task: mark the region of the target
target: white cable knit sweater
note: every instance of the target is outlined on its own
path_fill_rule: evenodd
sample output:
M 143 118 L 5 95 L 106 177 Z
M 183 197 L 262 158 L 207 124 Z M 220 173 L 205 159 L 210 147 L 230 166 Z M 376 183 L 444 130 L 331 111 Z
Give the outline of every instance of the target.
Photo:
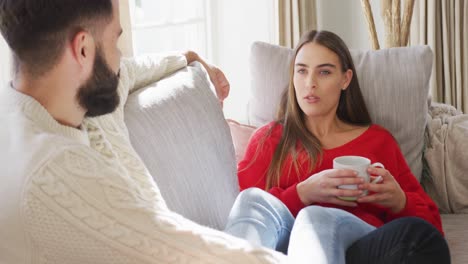
M 184 56 L 170 56 L 165 58 L 149 57 L 122 61 L 120 90 L 121 104 L 115 112 L 101 117 L 84 120 L 80 130 L 60 125 L 36 100 L 9 87 L 2 89 L 0 97 L 0 121 L 3 127 L 0 131 L 0 167 L 2 171 L 0 179 L 0 264 L 47 263 L 101 263 L 279 263 L 284 261 L 285 256 L 270 250 L 251 246 L 244 241 L 196 224 L 169 210 L 155 183 L 131 145 L 123 116 L 123 106 L 131 89 L 136 89 L 157 80 L 187 64 Z

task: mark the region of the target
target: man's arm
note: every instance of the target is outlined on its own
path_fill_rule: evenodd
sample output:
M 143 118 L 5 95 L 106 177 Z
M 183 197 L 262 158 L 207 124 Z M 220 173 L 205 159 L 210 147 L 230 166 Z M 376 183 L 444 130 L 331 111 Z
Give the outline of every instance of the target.
M 201 63 L 207 72 L 216 90 L 216 94 L 221 102 L 228 96 L 230 88 L 230 84 L 222 71 L 215 66 L 209 64 L 194 51 L 188 51 L 177 55 L 154 55 L 156 54 L 142 56 L 134 58 L 126 58 L 122 60 L 120 74 L 121 80 L 119 86 L 119 90 L 121 98 L 121 103 L 125 104 L 129 93 L 157 81 L 182 68 L 193 62 L 197 61 Z
M 146 55 L 133 58 L 124 58 L 121 63 L 120 74 L 119 93 L 121 100 L 121 105 L 124 105 L 130 92 L 138 89 L 157 81 L 166 76 L 182 68 L 187 66 L 187 58 L 183 54 L 171 55 L 152 54 L 150 55 Z
M 98 154 L 84 145 L 58 153 L 49 160 L 48 164 L 32 178 L 30 201 L 26 206 L 28 232 L 34 236 L 34 242 L 40 251 L 46 248 L 53 248 L 48 257 L 64 264 L 64 258 L 70 258 L 61 252 L 73 252 L 77 256 L 86 256 L 89 263 L 114 263 L 116 258 L 122 263 L 222 263 L 226 264 L 241 263 L 284 263 L 285 256 L 272 250 L 251 245 L 245 241 L 228 235 L 222 232 L 201 226 L 168 210 L 156 184 L 145 175 L 145 169 L 135 167 L 130 178 L 126 169 L 106 161 Z
M 192 51 L 188 51 L 184 53 L 187 60 L 187 65 L 195 61 L 200 62 L 207 72 L 211 81 L 215 88 L 217 96 L 222 105 L 224 100 L 229 94 L 230 88 L 230 84 L 223 72 L 220 69 L 213 65 L 209 64 L 202 58 L 196 53 Z

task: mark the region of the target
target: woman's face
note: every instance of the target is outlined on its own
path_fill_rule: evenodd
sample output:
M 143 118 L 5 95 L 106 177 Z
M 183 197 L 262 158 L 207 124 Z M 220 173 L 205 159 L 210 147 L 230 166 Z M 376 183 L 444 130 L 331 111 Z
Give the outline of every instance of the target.
M 339 58 L 334 52 L 323 46 L 312 42 L 304 45 L 298 52 L 295 60 L 293 81 L 296 94 L 296 98 L 301 109 L 308 118 L 318 117 L 335 116 L 342 90 L 347 89 L 353 74 L 351 70 L 347 70 L 346 72 L 342 72 L 342 67 Z

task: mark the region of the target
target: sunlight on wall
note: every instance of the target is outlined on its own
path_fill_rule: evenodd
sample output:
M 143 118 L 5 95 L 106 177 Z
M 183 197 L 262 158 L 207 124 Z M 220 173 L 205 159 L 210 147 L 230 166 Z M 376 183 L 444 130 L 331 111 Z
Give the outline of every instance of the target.
M 246 110 L 248 99 L 250 95 L 250 73 L 249 68 L 250 50 L 251 44 L 255 41 L 262 41 L 277 44 L 277 22 L 275 14 L 276 1 L 266 0 L 239 0 L 235 1 L 229 0 L 213 0 L 212 15 L 213 13 L 213 56 L 212 61 L 224 71 L 231 84 L 231 92 L 228 98 L 225 102 L 224 108 L 225 116 L 246 124 Z
M 131 25 L 131 18 L 129 0 L 122 0 L 119 2 L 120 10 L 120 16 L 121 24 L 123 31 L 123 33 L 119 40 L 118 44 L 123 56 L 126 57 L 130 57 L 134 55 L 132 37 L 133 37 Z
M 249 62 L 251 44 L 255 41 L 262 41 L 276 44 L 278 37 L 276 9 L 277 1 L 269 0 L 235 0 L 179 0 L 175 1 L 167 0 L 127 0 L 130 5 L 129 8 L 132 15 L 133 45 L 134 55 L 156 52 L 164 52 L 178 50 L 183 51 L 189 49 L 196 51 L 211 63 L 217 65 L 225 73 L 231 84 L 231 93 L 224 105 L 224 111 L 227 118 L 231 118 L 246 123 L 246 109 L 249 96 L 250 85 Z
M 7 83 L 11 81 L 11 53 L 7 44 L 1 35 L 0 36 L 0 87 L 4 87 Z
M 351 49 L 367 50 L 372 48 L 368 30 L 367 22 L 361 5 L 361 1 L 326 0 L 325 0 L 317 0 L 317 26 L 319 29 L 332 31 L 341 37 L 346 42 L 347 46 Z M 382 19 L 376 19 L 375 22 L 377 34 L 382 45 L 384 34 L 384 27 Z M 371 1 L 372 9 L 374 16 L 380 18 L 381 10 L 380 11 L 381 1 Z

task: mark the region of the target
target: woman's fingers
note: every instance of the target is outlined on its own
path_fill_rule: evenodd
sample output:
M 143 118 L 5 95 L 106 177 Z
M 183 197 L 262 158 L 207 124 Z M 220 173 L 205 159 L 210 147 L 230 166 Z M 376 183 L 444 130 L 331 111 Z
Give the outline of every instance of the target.
M 357 202 L 360 203 L 385 203 L 388 197 L 385 193 L 374 193 L 376 194 L 372 194 L 358 198 Z
M 345 189 L 333 188 L 335 189 L 331 189 L 330 192 L 331 193 L 333 197 L 355 197 L 359 196 L 363 194 L 363 192 L 362 190 L 354 189 Z
M 365 183 L 361 184 L 357 187 L 361 190 L 367 190 L 371 192 L 380 193 L 384 192 L 388 190 L 388 183 Z
M 332 169 L 327 171 L 326 172 L 326 176 L 332 178 L 351 177 L 357 177 L 357 172 L 353 170 L 347 169 Z
M 372 175 L 380 175 L 383 179 L 383 181 L 393 179 L 393 177 L 389 172 L 389 171 L 384 168 L 373 167 L 369 167 L 368 169 L 368 173 L 370 173 Z
M 337 187 L 341 185 L 355 185 L 362 184 L 364 183 L 364 179 L 361 177 L 349 177 L 345 178 L 331 178 L 330 180 L 330 184 L 335 187 Z

